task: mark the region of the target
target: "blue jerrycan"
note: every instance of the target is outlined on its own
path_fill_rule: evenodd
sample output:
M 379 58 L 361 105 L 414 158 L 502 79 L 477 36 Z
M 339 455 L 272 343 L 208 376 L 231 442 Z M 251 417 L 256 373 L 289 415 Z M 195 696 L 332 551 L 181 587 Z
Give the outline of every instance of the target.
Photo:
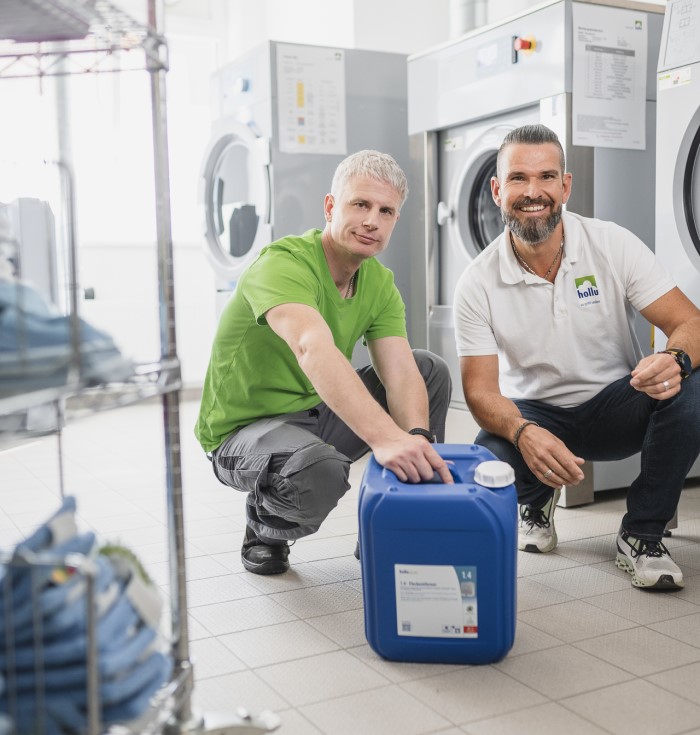
M 404 483 L 371 457 L 363 477 L 359 499 L 360 552 L 364 606 L 365 634 L 372 649 L 386 660 L 473 664 L 491 663 L 504 657 L 513 646 L 516 622 L 517 497 L 513 469 L 482 446 L 457 444 L 436 444 L 435 448 L 448 463 L 455 481 L 453 486 L 439 482 L 418 484 Z

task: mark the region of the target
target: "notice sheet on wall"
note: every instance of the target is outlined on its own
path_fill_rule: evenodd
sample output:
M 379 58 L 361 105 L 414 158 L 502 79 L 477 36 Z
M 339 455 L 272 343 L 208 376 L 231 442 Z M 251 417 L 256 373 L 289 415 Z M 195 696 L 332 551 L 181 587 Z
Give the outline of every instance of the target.
M 343 49 L 335 49 L 279 44 L 277 48 L 277 81 L 280 151 L 287 153 L 347 154 L 345 78 L 345 57 Z
M 648 19 L 646 13 L 581 3 L 573 3 L 573 70 L 572 101 L 573 126 L 572 141 L 574 145 L 637 149 L 646 149 L 646 132 L 645 125 L 648 34 Z

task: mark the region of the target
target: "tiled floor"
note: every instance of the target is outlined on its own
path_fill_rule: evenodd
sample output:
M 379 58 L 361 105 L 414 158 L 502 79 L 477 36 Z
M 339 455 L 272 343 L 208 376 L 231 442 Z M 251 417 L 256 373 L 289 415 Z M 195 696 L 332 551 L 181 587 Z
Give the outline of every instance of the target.
M 366 643 L 363 629 L 360 566 L 352 555 L 357 535 L 356 503 L 363 462 L 353 467 L 351 490 L 318 533 L 292 547 L 292 571 L 279 577 L 258 577 L 242 571 L 239 554 L 244 525 L 243 497 L 217 483 L 191 432 L 197 405 L 184 402 L 181 415 L 190 631 L 197 681 L 194 704 L 203 711 L 231 711 L 240 704 L 255 712 L 270 708 L 282 716 L 281 735 L 420 735 L 428 733 L 486 735 L 700 734 L 700 485 L 689 483 L 681 500 L 679 527 L 668 544 L 686 576 L 686 589 L 673 594 L 632 590 L 628 576 L 614 567 L 614 538 L 624 506 L 623 496 L 604 492 L 592 506 L 557 510 L 558 549 L 550 555 L 519 554 L 518 621 L 515 646 L 505 660 L 487 667 L 391 663 L 376 656 Z M 132 546 L 164 591 L 168 583 L 162 419 L 159 405 L 142 405 L 85 418 L 63 432 L 66 490 L 77 497 L 82 526 Z M 56 438 L 49 438 L 0 452 L 0 547 L 10 546 L 58 507 Z M 452 414 L 447 440 L 469 442 L 476 432 L 466 414 Z

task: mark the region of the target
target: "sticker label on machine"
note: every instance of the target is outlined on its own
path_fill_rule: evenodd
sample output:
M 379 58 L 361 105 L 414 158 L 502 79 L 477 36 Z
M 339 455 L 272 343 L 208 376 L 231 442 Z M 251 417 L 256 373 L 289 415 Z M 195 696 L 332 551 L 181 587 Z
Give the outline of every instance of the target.
M 477 591 L 477 566 L 419 565 L 394 564 L 395 576 L 397 623 L 397 633 L 401 636 L 411 636 L 449 638 L 478 638 Z

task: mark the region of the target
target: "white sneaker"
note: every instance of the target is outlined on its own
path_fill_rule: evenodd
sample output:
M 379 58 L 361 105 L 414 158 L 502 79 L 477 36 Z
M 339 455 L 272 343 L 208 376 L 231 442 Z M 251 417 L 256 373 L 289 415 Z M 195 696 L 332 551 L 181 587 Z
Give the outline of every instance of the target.
M 684 588 L 683 576 L 680 569 L 672 559 L 665 545 L 660 541 L 651 541 L 634 537 L 627 532 L 621 529 L 617 538 L 617 549 L 616 566 L 632 575 L 632 586 L 650 589 L 664 589 L 669 590 Z
M 520 506 L 520 519 L 518 533 L 518 549 L 524 551 L 538 553 L 546 553 L 551 551 L 556 547 L 558 540 L 553 521 L 554 510 L 561 494 L 561 488 L 556 488 L 552 497 L 542 508 L 534 508 L 530 506 Z

